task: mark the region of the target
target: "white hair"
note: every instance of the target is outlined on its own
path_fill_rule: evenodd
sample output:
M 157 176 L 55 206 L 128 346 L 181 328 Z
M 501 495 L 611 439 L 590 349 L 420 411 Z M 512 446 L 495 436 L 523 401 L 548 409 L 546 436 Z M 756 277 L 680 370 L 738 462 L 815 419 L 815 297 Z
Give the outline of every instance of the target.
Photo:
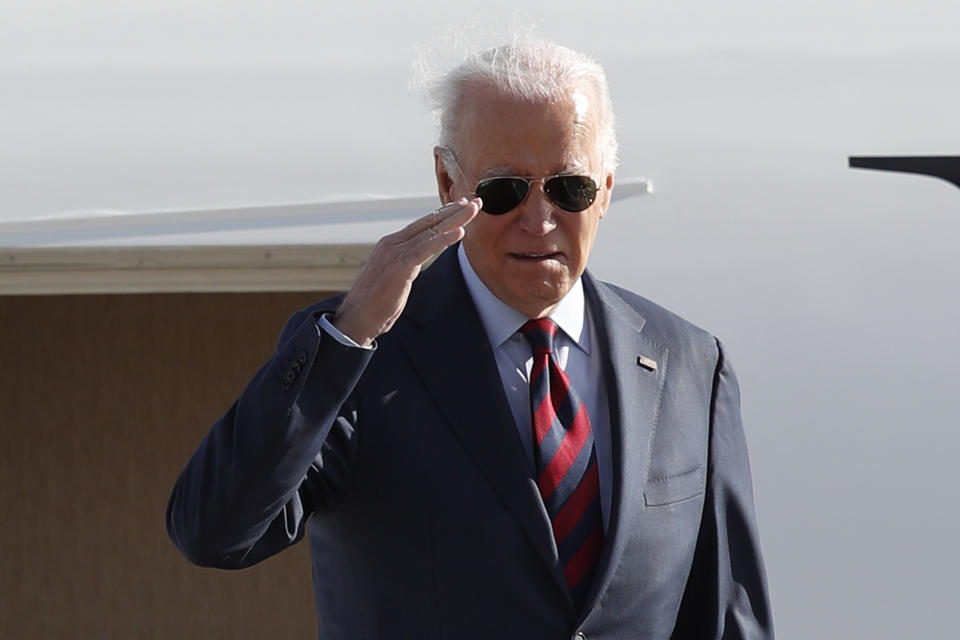
M 558 100 L 566 97 L 570 91 L 585 84 L 593 89 L 599 101 L 597 145 L 603 156 L 604 171 L 616 168 L 618 147 L 615 131 L 615 120 L 604 69 L 589 56 L 557 44 L 533 39 L 523 38 L 485 50 L 466 54 L 461 62 L 448 71 L 421 82 L 430 105 L 437 115 L 439 123 L 439 147 L 459 152 L 459 122 L 462 114 L 465 89 L 476 84 L 486 84 L 496 87 L 506 95 L 525 100 Z M 427 66 L 421 61 L 419 71 L 425 74 Z M 444 162 L 449 166 L 451 160 L 444 155 Z

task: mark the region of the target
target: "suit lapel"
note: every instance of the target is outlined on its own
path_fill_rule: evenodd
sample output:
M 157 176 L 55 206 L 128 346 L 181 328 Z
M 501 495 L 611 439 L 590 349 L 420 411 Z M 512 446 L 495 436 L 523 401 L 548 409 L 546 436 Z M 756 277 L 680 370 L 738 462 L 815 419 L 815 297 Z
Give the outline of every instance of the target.
M 651 446 L 656 429 L 662 391 L 668 364 L 668 350 L 640 334 L 646 320 L 605 285 L 584 274 L 584 287 L 597 329 L 604 357 L 604 375 L 609 395 L 613 466 L 612 501 L 609 528 L 595 579 L 582 614 L 588 613 L 598 597 L 606 588 L 620 561 L 632 530 L 632 516 L 644 509 L 643 491 L 649 469 Z M 638 363 L 638 355 L 656 361 L 656 369 L 651 371 L 649 360 L 644 361 L 644 366 Z
M 506 399 L 492 350 L 457 263 L 456 248 L 452 247 L 438 257 L 435 264 L 419 276 L 403 315 L 416 325 L 416 329 L 403 332 L 402 343 L 425 385 L 461 442 L 483 472 L 502 501 L 518 521 L 565 593 L 567 592 L 547 514 L 540 499 L 533 472 L 518 436 L 512 414 Z

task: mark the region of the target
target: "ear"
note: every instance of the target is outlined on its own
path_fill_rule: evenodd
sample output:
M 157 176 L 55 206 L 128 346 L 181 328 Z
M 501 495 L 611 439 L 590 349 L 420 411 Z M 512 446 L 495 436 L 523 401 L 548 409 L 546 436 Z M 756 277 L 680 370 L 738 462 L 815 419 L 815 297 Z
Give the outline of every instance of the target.
M 442 205 L 448 204 L 454 200 L 452 195 L 453 179 L 448 172 L 443 161 L 442 154 L 442 149 L 439 147 L 434 147 L 433 152 L 435 163 L 435 172 L 437 183 L 439 197 Z
M 603 218 L 611 201 L 614 184 L 614 177 L 613 172 L 608 172 L 601 187 L 602 206 L 598 217 Z

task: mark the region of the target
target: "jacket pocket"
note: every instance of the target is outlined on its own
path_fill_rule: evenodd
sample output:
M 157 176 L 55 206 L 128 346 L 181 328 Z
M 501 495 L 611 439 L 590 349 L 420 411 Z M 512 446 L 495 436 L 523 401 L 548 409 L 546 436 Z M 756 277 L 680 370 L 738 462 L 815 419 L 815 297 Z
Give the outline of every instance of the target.
M 692 498 L 704 492 L 704 479 L 705 469 L 702 465 L 693 469 L 676 474 L 655 478 L 648 480 L 644 493 L 645 505 L 650 506 L 657 506 L 668 505 Z

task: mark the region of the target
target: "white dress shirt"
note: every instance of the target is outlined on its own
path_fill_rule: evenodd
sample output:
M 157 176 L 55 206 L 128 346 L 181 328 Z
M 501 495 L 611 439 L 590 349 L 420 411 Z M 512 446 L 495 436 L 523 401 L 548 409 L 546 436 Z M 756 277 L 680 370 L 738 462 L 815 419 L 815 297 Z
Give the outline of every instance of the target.
M 582 283 L 579 278 L 549 316 L 560 329 L 554 339 L 554 351 L 559 365 L 566 373 L 573 387 L 586 407 L 590 419 L 596 449 L 604 530 L 608 528 L 611 498 L 612 475 L 609 409 L 595 327 L 586 306 Z M 532 469 L 535 465 L 529 389 L 529 376 L 533 361 L 531 346 L 519 329 L 529 318 L 506 304 L 494 295 L 479 278 L 470 264 L 462 245 L 459 246 L 458 257 L 465 281 L 478 312 L 494 353 L 504 390 L 514 417 L 519 436 Z

